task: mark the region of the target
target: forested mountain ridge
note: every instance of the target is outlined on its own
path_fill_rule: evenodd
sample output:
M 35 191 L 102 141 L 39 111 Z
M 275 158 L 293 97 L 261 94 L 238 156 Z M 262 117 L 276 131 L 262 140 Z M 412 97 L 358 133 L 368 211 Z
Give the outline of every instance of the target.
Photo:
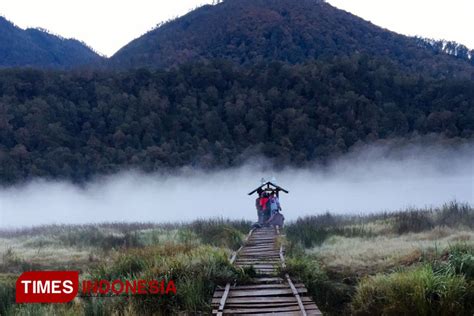
M 41 29 L 28 29 L 24 30 L 16 26 L 4 18 L 0 16 L 0 67 L 26 67 L 67 69 L 82 66 L 93 66 L 104 59 L 84 44 L 74 39 L 65 39 L 51 34 Z
M 85 67 L 74 70 L 37 70 L 14 67 L 0 70 L 0 184 L 8 185 L 37 177 L 86 181 L 97 175 L 108 174 L 132 168 L 148 172 L 185 166 L 207 168 L 236 166 L 253 157 L 265 157 L 278 165 L 302 166 L 316 162 L 327 162 L 360 144 L 399 138 L 433 135 L 450 143 L 462 142 L 474 136 L 474 73 L 471 55 L 462 46 L 406 37 L 377 27 L 359 18 L 317 0 L 227 0 L 215 6 L 204 6 L 153 31 L 130 43 L 109 60 L 108 67 Z M 45 68 L 72 68 L 66 57 L 62 59 L 47 50 L 52 47 L 61 52 L 65 41 L 38 30 L 23 31 L 0 19 L 0 40 L 18 32 L 38 49 L 37 59 L 27 65 Z M 20 56 L 5 53 L 5 47 L 0 46 L 0 55 L 22 57 L 21 52 L 29 53 L 25 42 L 19 41 Z
M 362 19 L 319 0 L 226 0 L 217 5 L 208 5 L 197 9 L 184 16 L 167 23 L 130 42 L 109 59 L 110 66 L 124 69 L 144 67 L 167 68 L 187 62 L 220 58 L 232 61 L 237 64 L 246 65 L 262 62 L 280 61 L 293 64 L 306 62 L 316 59 L 326 59 L 336 56 L 350 56 L 355 53 L 362 53 L 371 57 L 386 58 L 404 69 L 415 73 L 426 72 L 441 78 L 445 76 L 462 76 L 470 78 L 474 75 L 473 61 L 450 56 L 419 39 L 400 35 L 372 24 Z
M 298 65 L 275 63 L 242 67 L 226 61 L 187 64 L 168 71 L 152 71 L 144 69 L 122 73 L 96 72 L 48 72 L 32 70 L 0 70 L 0 181 L 9 184 L 37 177 L 56 178 L 84 181 L 96 175 L 107 174 L 130 168 L 153 171 L 184 166 L 212 168 L 240 165 L 249 157 L 264 156 L 281 166 L 286 165 L 300 166 L 317 161 L 324 161 L 344 153 L 357 144 L 398 137 L 433 134 L 452 140 L 472 138 L 474 129 L 474 81 L 464 79 L 435 79 L 403 72 L 395 65 L 383 59 L 370 58 L 366 55 L 355 54 L 351 57 L 334 57 L 330 63 L 321 61 Z

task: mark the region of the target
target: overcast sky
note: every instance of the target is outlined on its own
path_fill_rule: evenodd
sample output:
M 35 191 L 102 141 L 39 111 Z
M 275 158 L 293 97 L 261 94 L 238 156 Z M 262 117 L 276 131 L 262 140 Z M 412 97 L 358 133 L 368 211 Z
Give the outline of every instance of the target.
M 184 14 L 194 8 L 203 4 L 212 2 L 212 0 L 186 0 L 164 1 L 142 0 L 68 0 L 0 0 L 0 14 L 21 27 L 41 27 L 65 37 L 73 37 L 83 41 L 100 53 L 110 56 L 129 41 L 143 34 L 160 22 Z M 432 38 L 454 40 L 474 49 L 473 23 L 474 1 L 469 0 L 328 0 L 334 6 L 344 9 L 378 25 L 403 34 L 412 35 L 419 35 Z

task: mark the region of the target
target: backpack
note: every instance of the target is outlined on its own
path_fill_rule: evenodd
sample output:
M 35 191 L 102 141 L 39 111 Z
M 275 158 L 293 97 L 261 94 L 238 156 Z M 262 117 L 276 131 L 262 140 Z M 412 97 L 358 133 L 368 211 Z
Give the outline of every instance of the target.
M 265 211 L 270 211 L 271 209 L 271 200 L 269 197 L 266 202 L 265 209 Z
M 270 200 L 270 209 L 271 211 L 275 211 L 278 210 L 278 202 L 276 197 L 271 197 Z

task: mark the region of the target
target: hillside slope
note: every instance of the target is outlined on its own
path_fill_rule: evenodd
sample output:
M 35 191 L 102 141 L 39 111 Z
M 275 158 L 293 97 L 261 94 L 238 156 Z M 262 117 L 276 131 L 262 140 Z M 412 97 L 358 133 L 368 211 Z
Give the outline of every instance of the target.
M 16 26 L 4 18 L 0 16 L 0 67 L 29 67 L 52 68 L 70 68 L 97 63 L 103 58 L 84 44 L 74 39 L 65 39 L 51 34 L 45 31 L 38 29 L 28 29 L 24 30 Z
M 424 71 L 441 76 L 448 74 L 457 76 L 466 75 L 470 77 L 473 72 L 472 66 L 467 62 L 427 48 L 419 39 L 403 36 L 381 28 L 319 0 L 227 0 L 217 5 L 207 5 L 171 22 L 167 23 L 131 42 L 116 53 L 110 60 L 111 66 L 125 68 L 151 67 L 164 68 L 191 61 L 224 58 L 243 65 L 261 62 L 281 61 L 294 64 L 316 59 L 324 59 L 336 56 L 349 56 L 355 53 L 361 53 L 390 59 L 404 68 L 415 72 Z

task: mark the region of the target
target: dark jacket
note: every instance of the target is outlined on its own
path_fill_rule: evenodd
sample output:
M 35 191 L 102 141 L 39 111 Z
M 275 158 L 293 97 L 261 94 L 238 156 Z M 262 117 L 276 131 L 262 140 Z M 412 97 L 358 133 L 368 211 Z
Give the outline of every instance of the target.
M 255 204 L 256 202 L 256 207 L 257 211 L 262 211 L 262 207 L 260 203 L 260 197 L 257 198 Z

